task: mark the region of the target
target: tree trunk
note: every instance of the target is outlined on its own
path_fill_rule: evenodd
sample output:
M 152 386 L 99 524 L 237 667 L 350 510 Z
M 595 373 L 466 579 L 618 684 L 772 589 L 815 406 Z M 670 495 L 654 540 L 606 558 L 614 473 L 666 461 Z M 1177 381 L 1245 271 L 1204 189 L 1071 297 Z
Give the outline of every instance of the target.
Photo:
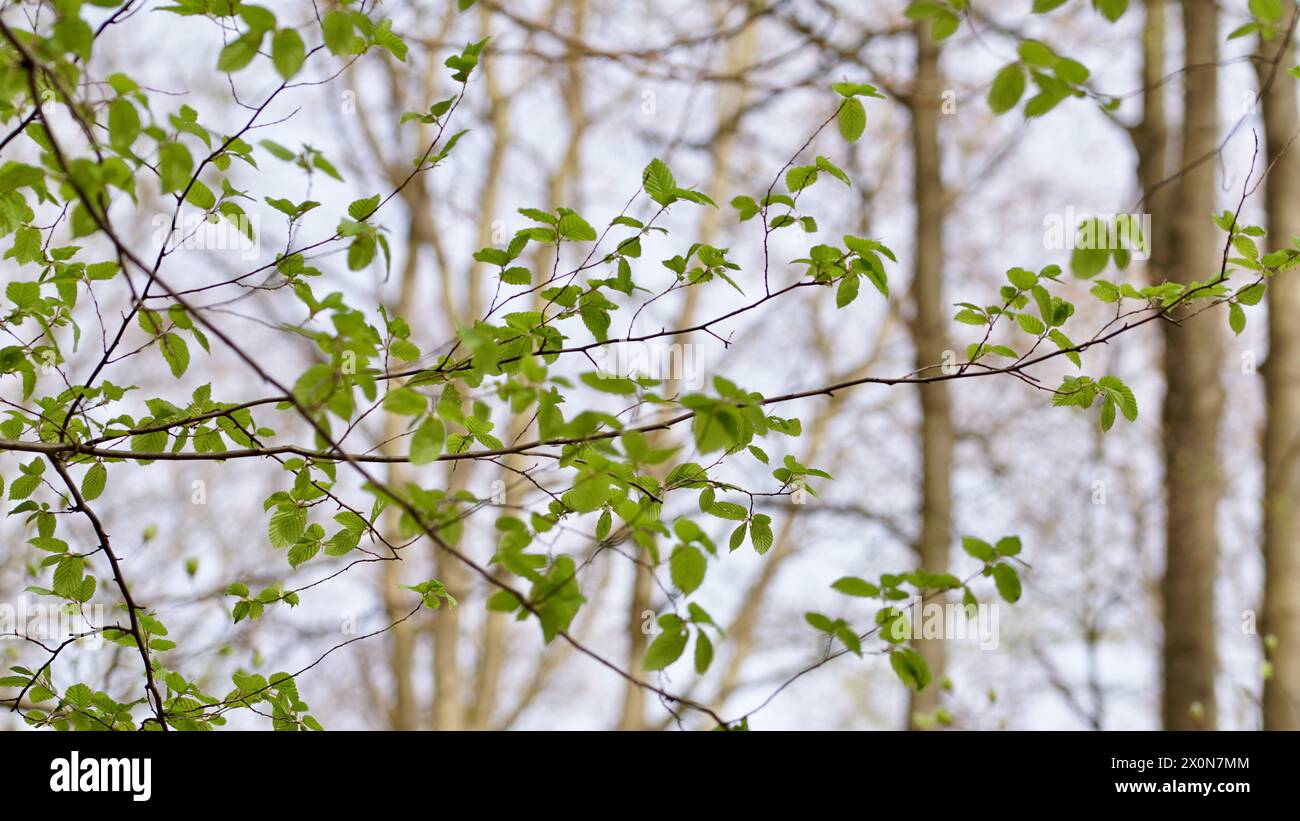
M 1293 272 L 1274 277 L 1268 289 L 1268 355 L 1263 370 L 1266 397 L 1263 555 L 1265 564 L 1261 632 L 1275 643 L 1268 655 L 1273 671 L 1263 684 L 1263 728 L 1271 730 L 1300 730 L 1300 530 L 1295 508 L 1300 501 L 1300 285 Z M 1287 145 L 1300 128 L 1295 87 L 1284 71 L 1295 63 L 1294 41 L 1283 43 L 1278 38 L 1260 45 L 1260 55 L 1281 60 L 1276 77 L 1262 98 L 1266 154 L 1272 167 L 1266 182 L 1265 199 L 1271 249 L 1291 248 L 1291 238 L 1300 233 L 1300 153 Z M 1267 82 L 1273 65 L 1262 61 L 1256 63 L 1262 89 Z M 1285 27 L 1295 12 L 1295 0 L 1284 0 L 1282 20 Z
M 1145 238 L 1150 256 L 1146 266 L 1147 279 L 1153 285 L 1168 278 L 1171 241 L 1169 230 L 1169 201 L 1173 192 L 1171 186 L 1162 185 L 1169 172 L 1169 134 L 1164 102 L 1167 22 L 1167 0 L 1146 0 L 1143 36 L 1143 120 L 1129 132 L 1138 158 L 1137 176 L 1143 196 L 1143 209 L 1151 215 L 1151 236 Z
M 944 209 L 938 129 L 940 106 L 939 46 L 930 35 L 928 23 L 922 21 L 914 29 L 917 48 L 916 74 L 910 102 L 914 160 L 914 189 L 916 206 L 915 268 L 912 286 L 915 314 L 911 327 L 918 369 L 939 364 L 949 346 L 945 331 L 948 318 L 943 292 L 943 227 Z M 930 572 L 941 573 L 948 571 L 952 506 L 950 478 L 954 441 L 949 392 L 944 381 L 919 386 L 921 410 L 921 529 L 916 548 L 921 566 Z M 915 640 L 914 645 L 929 665 L 934 683 L 910 696 L 909 724 L 912 728 L 931 723 L 925 718 L 938 707 L 942 691 L 938 683 L 944 674 L 945 656 L 944 639 Z
M 1187 312 L 1164 325 L 1167 390 L 1163 408 L 1166 502 L 1166 565 L 1164 579 L 1163 722 L 1166 729 L 1206 729 L 1216 725 L 1215 695 L 1216 649 L 1214 629 L 1214 589 L 1217 555 L 1217 506 L 1223 484 L 1217 454 L 1219 420 L 1225 403 L 1220 375 L 1223 352 L 1221 309 L 1189 317 Z M 1171 277 L 1182 282 L 1211 280 L 1219 271 L 1222 240 L 1208 222 L 1215 209 L 1215 162 L 1203 159 L 1217 149 L 1217 7 L 1211 0 L 1182 0 L 1185 45 L 1184 120 L 1177 213 L 1174 220 Z

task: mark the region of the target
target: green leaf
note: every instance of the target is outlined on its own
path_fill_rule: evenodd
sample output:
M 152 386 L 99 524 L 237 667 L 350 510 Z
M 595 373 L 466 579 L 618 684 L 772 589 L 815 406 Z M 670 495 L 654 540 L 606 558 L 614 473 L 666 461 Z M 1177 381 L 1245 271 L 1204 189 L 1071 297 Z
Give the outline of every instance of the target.
M 319 542 L 315 541 L 302 541 L 292 546 L 288 554 L 288 560 L 291 566 L 295 568 L 315 557 L 320 550 L 321 546 Z
M 1116 407 L 1116 403 L 1112 397 L 1108 396 L 1104 399 L 1100 413 L 1100 422 L 1103 432 L 1108 432 L 1112 427 L 1115 419 Z
M 1020 268 L 1012 268 L 1007 273 L 1008 280 L 1020 290 L 1028 290 L 1034 288 L 1038 283 L 1038 276 L 1033 272 Z
M 408 340 L 400 338 L 394 338 L 391 342 L 389 348 L 390 353 L 396 358 L 406 362 L 413 362 L 421 358 L 421 353 L 419 347 Z
M 999 556 L 1014 556 L 1019 554 L 1022 548 L 1021 541 L 1018 536 L 1007 536 L 999 540 L 995 547 Z
M 852 187 L 851 180 L 843 170 L 834 164 L 824 156 L 818 156 L 815 161 L 817 168 L 830 174 L 842 182 L 847 186 Z M 751 198 L 746 197 L 745 199 L 753 202 Z M 735 206 L 735 199 L 731 202 Z
M 360 532 L 344 528 L 334 534 L 323 546 L 326 555 L 333 556 L 345 555 L 357 546 L 360 541 Z
M 214 193 L 205 184 L 198 180 L 193 180 L 186 196 L 186 201 L 204 211 L 210 210 L 217 204 L 217 199 Z
M 226 45 L 220 53 L 217 67 L 220 72 L 235 72 L 247 66 L 257 54 L 265 32 L 261 30 L 251 31 Z
M 55 569 L 53 580 L 53 588 L 55 593 L 66 598 L 75 598 L 80 592 L 82 584 L 84 561 L 83 557 L 67 555 L 60 559 Z
M 416 465 L 427 464 L 434 461 L 441 454 L 446 436 L 445 424 L 438 418 L 434 416 L 429 416 L 424 419 L 416 430 L 411 442 L 410 455 L 411 462 Z
M 981 561 L 987 562 L 996 558 L 996 553 L 994 547 L 981 539 L 967 536 L 962 538 L 962 544 L 963 550 L 973 557 Z
M 1078 352 L 1072 349 L 1076 347 L 1072 341 L 1063 333 L 1056 329 L 1049 331 L 1048 337 L 1056 344 L 1058 348 L 1065 351 L 1065 356 L 1077 367 L 1081 367 L 1081 358 Z
M 392 20 L 385 20 L 373 29 L 371 36 L 375 43 L 386 50 L 401 62 L 405 62 L 408 51 L 408 47 L 401 37 L 391 30 Z M 466 69 L 452 76 L 459 82 L 469 79 L 468 74 L 473 65 Z M 451 59 L 446 63 L 451 66 Z M 481 48 L 482 42 L 476 45 Z M 473 51 L 477 55 L 477 48 Z M 474 48 L 472 45 L 467 51 Z
M 747 511 L 743 506 L 732 502 L 716 502 L 709 506 L 706 512 L 714 516 L 725 519 L 735 521 L 744 521 L 747 517 Z
M 131 102 L 123 98 L 117 98 L 110 104 L 108 120 L 110 137 L 110 144 L 113 149 L 121 153 L 127 153 L 141 132 L 141 124 L 138 112 Z
M 377 244 L 373 235 L 369 234 L 360 235 L 350 244 L 347 257 L 349 270 L 358 271 L 367 267 L 374 259 Z
M 378 194 L 373 196 L 356 200 L 349 204 L 348 211 L 349 216 L 354 220 L 359 221 L 365 220 L 375 212 L 381 202 L 381 198 Z
M 765 514 L 755 514 L 749 524 L 751 542 L 756 552 L 760 555 L 764 555 L 773 546 L 774 538 L 770 523 L 770 517 Z
M 599 238 L 595 229 L 579 215 L 570 211 L 563 214 L 559 222 L 558 227 L 559 234 L 569 240 L 580 241 L 595 241 Z
M 699 629 L 697 633 L 694 657 L 694 662 L 696 673 L 702 675 L 708 670 L 713 659 L 714 653 L 712 642 L 703 629 Z
M 92 501 L 100 496 L 106 485 L 107 472 L 104 464 L 96 462 L 87 472 L 83 478 L 81 486 L 81 493 L 85 501 Z
M 1138 413 L 1137 401 L 1131 389 L 1117 377 L 1107 375 L 1097 380 L 1097 385 L 1105 391 L 1108 396 L 1112 397 L 1119 406 L 1126 419 L 1131 422 L 1136 420 Z
M 866 110 L 861 101 L 855 98 L 848 98 L 842 103 L 838 116 L 838 124 L 840 132 L 844 139 L 851 143 L 856 142 L 864 133 L 867 122 Z
M 646 167 L 643 173 L 644 186 L 647 193 L 654 200 L 662 205 L 668 205 L 676 199 L 677 184 L 667 164 L 655 157 Z
M 688 642 L 689 634 L 683 630 L 662 632 L 648 647 L 643 665 L 645 670 L 650 671 L 662 670 L 678 659 L 682 654 Z
M 679 545 L 674 548 L 670 560 L 670 572 L 673 583 L 681 592 L 688 595 L 698 588 L 706 575 L 707 567 L 707 561 L 701 551 L 690 545 Z
M 1040 319 L 1029 314 L 1018 314 L 1016 317 L 1016 322 L 1023 331 L 1031 335 L 1036 336 L 1042 334 L 1046 327 Z
M 923 689 L 931 682 L 931 673 L 925 660 L 918 652 L 911 648 L 901 648 L 890 651 L 890 665 L 903 683 L 910 688 L 918 691 Z
M 290 162 L 295 160 L 296 156 L 293 152 L 281 145 L 270 140 L 264 140 L 259 143 L 262 146 L 275 157 L 283 161 Z
M 189 182 L 194 166 L 192 154 L 184 144 L 178 141 L 162 143 L 159 150 L 159 169 L 161 180 L 161 186 L 163 193 L 173 193 L 182 190 Z
M 856 298 L 858 294 L 860 281 L 858 276 L 850 274 L 841 278 L 836 295 L 836 302 L 837 308 L 842 308 L 853 302 Z
M 843 594 L 857 597 L 872 598 L 878 596 L 880 592 L 879 587 L 858 577 L 848 576 L 839 579 L 832 584 L 832 588 Z
M 36 282 L 27 282 L 13 281 L 6 286 L 6 296 L 10 302 L 14 304 L 17 309 L 24 312 L 30 312 L 41 304 L 40 284 Z
M 1266 286 L 1261 281 L 1250 285 L 1245 286 L 1238 290 L 1235 296 L 1236 301 L 1247 306 L 1253 306 L 1258 304 L 1262 299 L 1266 290 Z
M 297 31 L 291 28 L 285 28 L 276 32 L 273 39 L 272 48 L 272 59 L 277 71 L 284 80 L 289 80 L 301 70 L 306 58 L 306 51 L 304 43 Z
M 309 368 L 296 380 L 293 391 L 295 398 L 304 405 L 315 406 L 327 399 L 335 387 L 335 375 L 331 365 L 324 363 L 319 363 Z
M 1000 596 L 1009 603 L 1015 603 L 1021 596 L 1022 591 L 1020 579 L 1015 569 L 1006 563 L 999 563 L 992 568 L 995 584 Z
M 1229 305 L 1229 325 L 1234 334 L 1240 335 L 1245 329 L 1247 322 L 1246 314 L 1239 304 L 1234 302 Z
M 877 98 L 884 98 L 884 95 L 880 93 L 875 87 L 868 84 L 843 82 L 832 83 L 832 88 L 836 93 L 842 97 L 848 98 L 861 96 Z
M 1075 60 L 1067 58 L 1059 58 L 1052 69 L 1060 79 L 1074 85 L 1081 85 L 1087 81 L 1091 74 L 1087 67 Z
M 580 513 L 586 513 L 596 510 L 607 502 L 610 496 L 609 479 L 608 474 L 598 473 L 586 477 L 578 481 L 571 490 L 563 496 L 564 502 Z
M 828 617 L 823 614 L 815 612 L 808 612 L 804 614 L 806 622 L 814 628 L 825 633 L 833 633 L 837 624 Z
M 29 544 L 41 550 L 53 553 L 65 553 L 68 549 L 67 543 L 62 540 L 52 538 L 38 537 L 29 540 Z
M 799 166 L 789 170 L 786 175 L 786 185 L 791 193 L 796 193 L 811 186 L 817 181 L 819 174 L 817 169 L 812 166 Z
M 279 506 L 271 518 L 268 527 L 268 533 L 272 546 L 278 548 L 288 547 L 296 543 L 306 530 L 308 515 L 306 509 L 293 504 Z
M 627 378 L 600 372 L 590 372 L 579 375 L 580 381 L 601 392 L 621 395 L 634 394 L 638 387 L 635 381 Z
M 1075 248 L 1072 252 L 1070 262 L 1071 273 L 1077 278 L 1087 279 L 1097 275 L 1103 271 L 1110 260 L 1110 252 L 1105 249 L 1083 248 Z
M 188 367 L 190 360 L 190 356 L 187 344 L 183 338 L 176 334 L 170 333 L 164 333 L 159 340 L 160 350 L 173 376 L 179 378 L 184 374 Z
M 400 415 L 411 416 L 417 416 L 425 412 L 428 406 L 428 397 L 407 387 L 398 387 L 391 390 L 386 394 L 383 405 L 386 410 Z
M 729 551 L 733 552 L 743 545 L 746 536 L 748 532 L 748 523 L 744 522 L 737 526 L 733 531 L 729 538 Z
M 835 634 L 847 648 L 856 655 L 860 657 L 862 656 L 861 640 L 855 632 L 846 624 L 838 624 L 835 630 Z
M 85 708 L 90 706 L 93 696 L 92 690 L 85 684 L 78 683 L 70 687 L 65 691 L 64 698 L 70 703 L 80 708 Z
M 991 110 L 996 114 L 1001 114 L 1013 108 L 1022 97 L 1026 86 L 1025 74 L 1019 63 L 1011 63 L 1000 70 L 995 77 L 988 95 L 988 102 Z
M 1031 65 L 1050 68 L 1057 62 L 1057 57 L 1050 47 L 1038 40 L 1026 39 L 1018 43 L 1017 50 L 1022 61 Z
M 322 30 L 324 42 L 331 53 L 337 56 L 348 54 L 352 52 L 353 30 L 353 25 L 349 16 L 344 12 L 337 10 L 332 10 L 324 16 L 322 23 Z
M 1128 0 L 1093 0 L 1093 5 L 1108 21 L 1113 22 L 1117 21 L 1124 13 L 1128 5 Z M 1275 2 L 1278 0 L 1269 0 Z

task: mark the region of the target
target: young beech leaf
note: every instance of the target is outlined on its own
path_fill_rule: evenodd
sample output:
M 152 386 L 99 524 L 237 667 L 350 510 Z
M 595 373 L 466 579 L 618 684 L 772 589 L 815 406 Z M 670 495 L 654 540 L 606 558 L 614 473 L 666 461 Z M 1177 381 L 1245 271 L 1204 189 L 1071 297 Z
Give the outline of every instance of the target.
M 852 143 L 857 141 L 864 133 L 867 121 L 867 117 L 865 108 L 861 101 L 855 98 L 848 98 L 842 104 L 837 118 L 840 132 L 846 141 Z
M 305 61 L 306 51 L 302 37 L 293 28 L 284 28 L 274 34 L 272 46 L 272 58 L 277 71 L 284 80 L 289 80 L 300 71 Z
M 988 103 L 994 114 L 1002 114 L 1014 107 L 1024 94 L 1026 83 L 1024 70 L 1019 63 L 1010 63 L 996 74 L 988 94 Z
M 1015 603 L 1021 596 L 1022 591 L 1020 579 L 1015 569 L 1006 563 L 999 563 L 992 568 L 995 585 L 1000 596 L 1009 603 Z
M 94 463 L 82 479 L 81 492 L 85 501 L 92 501 L 100 496 L 106 486 L 107 471 L 103 463 Z
M 679 658 L 685 649 L 689 638 L 689 633 L 683 629 L 661 632 L 647 649 L 643 665 L 644 669 L 648 671 L 663 670 Z
M 707 561 L 701 551 L 690 545 L 678 545 L 673 551 L 670 560 L 670 568 L 672 581 L 682 593 L 689 594 L 698 588 L 704 579 L 707 569 Z
M 420 465 L 426 464 L 436 460 L 441 453 L 446 437 L 446 431 L 444 423 L 435 416 L 428 416 L 420 424 L 412 437 L 410 449 L 410 457 L 413 464 Z
M 712 662 L 714 652 L 712 643 L 705 631 L 701 628 L 697 633 L 694 655 L 694 663 L 697 674 L 702 675 L 708 670 Z

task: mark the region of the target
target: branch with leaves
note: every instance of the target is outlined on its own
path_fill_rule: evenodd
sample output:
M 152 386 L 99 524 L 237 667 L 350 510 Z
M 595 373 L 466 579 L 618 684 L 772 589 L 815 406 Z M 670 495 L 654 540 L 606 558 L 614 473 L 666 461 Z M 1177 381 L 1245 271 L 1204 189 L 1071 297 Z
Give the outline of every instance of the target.
M 112 96 L 92 101 L 85 73 L 100 31 L 130 22 L 125 3 L 94 30 L 77 3 L 31 31 L 0 18 L 0 118 L 18 121 L 3 142 L 39 155 L 38 165 L 10 159 L 0 166 L 0 236 L 14 238 L 6 257 L 36 278 L 8 282 L 2 329 L 20 343 L 0 349 L 0 386 L 15 392 L 0 423 L 0 450 L 32 454 L 8 493 L 55 578 L 41 595 L 83 604 L 99 593 L 86 561 L 102 552 L 130 624 L 104 636 L 139 653 L 145 698 L 124 704 L 82 682 L 57 693 L 48 668 L 15 667 L 11 679 L 31 725 L 82 728 L 92 719 L 113 727 L 210 728 L 238 708 L 269 716 L 277 729 L 320 728 L 300 695 L 297 679 L 338 649 L 396 628 L 425 609 L 453 608 L 463 594 L 435 578 L 411 582 L 415 608 L 380 630 L 338 644 L 295 673 L 234 674 L 228 695 L 210 693 L 169 661 L 175 642 L 156 613 L 137 599 L 93 504 L 105 492 L 113 465 L 269 459 L 283 485 L 265 499 L 268 541 L 296 572 L 320 556 L 347 561 L 367 537 L 387 548 L 311 584 L 253 590 L 235 578 L 226 587 L 233 622 L 257 621 L 276 605 L 300 606 L 307 591 L 372 561 L 400 561 L 400 548 L 425 539 L 492 589 L 487 609 L 538 622 L 545 643 L 558 639 L 678 712 L 697 712 L 719 727 L 746 726 L 755 709 L 735 720 L 618 666 L 569 630 L 586 602 L 574 553 L 538 548 L 542 535 L 592 517 L 599 546 L 630 541 L 637 565 L 668 571 L 675 592 L 642 665 L 653 673 L 679 660 L 693 636 L 696 673 L 708 671 L 721 630 L 692 595 L 725 553 L 707 532 L 718 521 L 731 528 L 727 553 L 748 544 L 761 555 L 774 545 L 770 518 L 753 500 L 807 490 L 830 474 L 787 456 L 774 467 L 760 440 L 802 434 L 801 421 L 769 412 L 773 406 L 870 385 L 893 387 L 1003 375 L 1049 391 L 1057 405 L 1099 409 L 1102 429 L 1138 413 L 1133 393 L 1116 376 L 1065 376 L 1059 388 L 1044 388 L 1034 369 L 1066 360 L 1081 369 L 1085 352 L 1155 320 L 1186 321 L 1186 306 L 1228 304 L 1235 331 L 1273 273 L 1296 263 L 1296 251 L 1259 255 L 1238 210 L 1217 220 L 1228 237 L 1221 269 L 1204 283 L 1136 287 L 1097 279 L 1091 296 L 1115 308 L 1115 317 L 1077 344 L 1064 331 L 1076 312 L 1060 267 L 1011 268 L 994 302 L 960 304 L 954 320 L 983 329 L 964 357 L 896 377 L 865 375 L 768 397 L 716 375 L 708 391 L 665 396 L 657 379 L 585 368 L 594 351 L 669 338 L 722 338 L 716 329 L 805 288 L 832 292 L 838 309 L 858 300 L 863 280 L 887 300 L 893 252 L 880 240 L 846 234 L 838 245 L 815 243 L 783 273 L 771 260 L 775 234 L 819 230 L 801 195 L 823 180 L 852 186 L 850 176 L 826 155 L 806 156 L 831 122 L 849 145 L 867 133 L 867 104 L 885 97 L 870 84 L 835 83 L 836 103 L 761 193 L 730 199 L 739 224 L 761 225 L 760 270 L 749 271 L 726 249 L 695 242 L 647 267 L 642 255 L 669 233 L 659 219 L 674 207 L 718 208 L 710 194 L 680 185 L 666 162 L 653 158 L 642 172 L 638 194 L 600 232 L 574 208 L 519 208 L 530 225 L 473 258 L 496 272 L 498 298 L 428 366 L 408 319 L 313 287 L 331 274 L 315 253 L 346 244 L 345 267 L 354 274 L 392 263 L 381 212 L 413 179 L 448 162 L 462 134 L 447 131 L 489 43 L 472 42 L 445 60 L 456 93 L 400 119 L 433 128 L 433 140 L 394 190 L 355 200 L 343 210 L 333 231 L 239 275 L 183 289 L 166 265 L 178 247 L 181 209 L 189 206 L 253 239 L 252 208 L 280 214 L 292 238 L 323 203 L 241 188 L 267 158 L 335 178 L 339 171 L 319 149 L 245 140 L 281 95 L 308 84 L 303 72 L 322 69 L 329 79 L 370 51 L 405 60 L 406 44 L 373 4 L 345 2 L 302 25 L 286 25 L 269 9 L 247 3 L 183 0 L 163 12 L 208 19 L 227 36 L 215 68 L 233 81 L 269 60 L 278 85 L 228 134 L 214 129 L 189 105 L 162 116 L 159 99 L 124 73 L 106 78 Z M 863 641 L 880 634 L 899 679 L 915 689 L 930 684 L 924 660 L 895 637 L 900 599 L 959 589 L 974 604 L 973 579 L 988 576 L 1004 601 L 1020 598 L 1019 539 L 1008 536 L 992 544 L 968 537 L 962 544 L 982 567 L 970 580 L 922 569 L 835 582 L 840 594 L 880 601 L 873 630 L 810 610 L 807 623 L 841 648 L 818 661 L 864 652 Z M 510 510 L 438 485 L 385 483 L 370 465 L 490 462 L 516 455 L 546 459 L 561 488 L 545 487 L 524 471 L 544 503 Z M 208 351 L 213 339 L 274 395 L 224 403 L 212 383 L 199 386 L 186 401 L 158 395 L 136 402 L 137 389 L 104 378 L 122 363 L 158 357 L 177 380 L 194 370 L 189 341 Z M 222 302 L 250 295 L 305 310 L 304 322 L 280 330 L 315 346 L 315 362 L 291 379 L 277 376 L 264 354 L 218 321 Z M 637 316 L 659 296 L 689 288 L 713 295 L 762 283 L 762 296 L 688 327 L 634 334 Z M 165 236 L 150 262 L 109 218 L 113 204 L 149 185 L 171 200 Z M 80 354 L 79 297 L 94 287 L 115 288 L 127 307 L 115 332 L 101 325 L 102 351 Z M 346 441 L 376 411 L 406 420 L 405 454 L 349 446 Z M 462 544 L 469 516 L 495 509 L 496 550 L 483 562 Z M 738 459 L 770 469 L 774 484 L 748 489 L 721 477 L 720 465 Z M 62 513 L 82 513 L 98 544 L 83 554 L 58 537 Z M 646 435 L 688 425 L 696 461 Z M 524 416 L 537 434 L 508 444 L 493 434 L 497 423 Z M 687 491 L 694 492 L 698 514 L 661 517 Z M 554 256 L 550 272 L 536 272 L 522 261 L 529 248 Z M 394 509 L 403 546 L 382 536 L 379 516 Z M 648 407 L 663 412 L 655 422 L 634 425 L 623 418 Z M 268 412 L 306 436 L 307 443 L 277 434 Z M 625 335 L 611 335 L 614 313 L 632 313 Z M 1239 269 L 1256 278 L 1233 292 L 1226 282 Z M 64 487 L 42 493 L 48 463 Z M 334 504 L 333 532 L 312 513 Z M 139 703 L 151 714 L 138 725 L 130 710 Z M 87 376 L 74 381 L 67 371 L 85 361 Z M 276 285 L 247 285 L 258 275 L 278 277 Z M 52 115 L 56 108 L 73 119 L 74 132 Z

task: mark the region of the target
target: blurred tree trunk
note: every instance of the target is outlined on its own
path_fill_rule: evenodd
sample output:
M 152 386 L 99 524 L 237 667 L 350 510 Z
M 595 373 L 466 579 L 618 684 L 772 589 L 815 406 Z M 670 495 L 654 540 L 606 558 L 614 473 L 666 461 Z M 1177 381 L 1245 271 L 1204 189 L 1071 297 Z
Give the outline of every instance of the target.
M 932 367 L 941 362 L 949 345 L 945 331 L 948 317 L 943 292 L 943 233 L 944 203 L 938 130 L 941 88 L 939 72 L 940 47 L 929 34 L 929 23 L 923 20 L 914 27 L 917 52 L 915 81 L 910 99 L 914 162 L 914 192 L 916 205 L 915 268 L 912 286 L 915 313 L 911 326 L 917 368 Z M 921 528 L 916 547 L 921 567 L 938 574 L 948 571 L 952 504 L 950 480 L 954 441 L 949 392 L 945 381 L 919 385 L 921 412 Z M 945 656 L 944 639 L 917 639 L 913 644 L 931 668 L 933 685 L 911 695 L 908 720 L 910 728 L 931 724 L 924 718 L 938 707 L 942 691 L 938 684 L 944 674 Z
M 726 41 L 722 62 L 724 75 L 738 77 L 737 83 L 719 86 L 714 137 L 709 144 L 709 164 L 712 170 L 705 191 L 715 195 L 727 190 L 730 165 L 741 118 L 745 110 L 750 90 L 745 75 L 752 67 L 758 42 L 758 26 L 750 25 Z M 647 623 L 646 613 L 655 613 L 654 600 L 655 586 L 653 574 L 637 562 L 633 567 L 632 588 L 625 615 L 628 640 L 626 669 L 639 678 L 644 678 L 642 663 L 651 638 L 642 628 Z M 645 714 L 646 690 L 629 682 L 625 686 L 616 728 L 620 730 L 640 730 L 648 727 Z M 674 324 L 686 328 L 695 322 L 702 288 L 686 288 L 682 306 Z M 711 244 L 721 227 L 719 211 L 707 209 L 701 217 L 697 242 Z M 671 371 L 660 388 L 664 395 L 671 396 L 691 387 L 689 377 L 702 375 Z M 699 344 L 688 333 L 670 337 L 670 350 L 690 351 L 690 346 Z M 666 433 L 651 433 L 651 447 L 668 446 Z M 684 354 L 680 360 L 684 367 L 699 367 L 700 358 Z M 725 4 L 713 3 L 720 18 L 725 18 L 728 9 Z M 667 419 L 671 414 L 663 412 L 657 416 L 660 421 Z M 663 471 L 657 471 L 657 478 L 664 479 Z
M 1263 724 L 1268 730 L 1300 730 L 1300 528 L 1295 508 L 1300 501 L 1300 285 L 1293 274 L 1274 277 L 1268 291 L 1268 355 L 1263 369 L 1267 411 L 1264 439 L 1264 526 L 1263 530 L 1264 588 L 1261 629 L 1277 643 L 1268 654 L 1273 674 L 1265 680 L 1263 695 Z M 1300 155 L 1289 143 L 1300 129 L 1295 87 L 1283 72 L 1295 63 L 1294 40 L 1282 43 L 1275 39 L 1260 45 L 1261 60 L 1255 62 L 1262 90 L 1274 71 L 1272 59 L 1281 61 L 1273 81 L 1262 97 L 1266 155 L 1272 166 L 1266 181 L 1265 198 L 1271 249 L 1291 248 L 1291 238 L 1300 233 Z M 1295 12 L 1295 0 L 1283 0 L 1282 26 L 1286 26 Z
M 1214 628 L 1214 586 L 1217 557 L 1217 507 L 1223 486 L 1217 454 L 1219 421 L 1225 404 L 1220 376 L 1223 352 L 1221 311 L 1207 311 L 1193 318 L 1181 310 L 1172 322 L 1163 323 L 1167 388 L 1163 409 L 1166 506 L 1166 565 L 1164 577 L 1163 722 L 1166 729 L 1214 728 L 1216 721 L 1215 698 L 1216 646 Z M 1221 251 L 1219 235 L 1206 222 L 1215 209 L 1215 164 L 1212 156 L 1217 148 L 1217 6 L 1210 0 L 1183 0 L 1184 58 L 1184 129 L 1173 233 L 1171 278 L 1183 282 L 1212 280 L 1219 272 Z
M 1138 159 L 1138 180 L 1143 196 L 1144 211 L 1151 214 L 1150 236 L 1144 238 L 1150 254 L 1146 267 L 1147 278 L 1153 285 L 1168 278 L 1171 239 L 1169 229 L 1169 199 L 1173 192 L 1170 186 L 1162 185 L 1169 171 L 1169 132 L 1164 103 L 1167 23 L 1167 0 L 1146 0 L 1143 36 L 1143 64 L 1142 68 L 1143 100 L 1143 116 L 1141 122 L 1129 130 Z

